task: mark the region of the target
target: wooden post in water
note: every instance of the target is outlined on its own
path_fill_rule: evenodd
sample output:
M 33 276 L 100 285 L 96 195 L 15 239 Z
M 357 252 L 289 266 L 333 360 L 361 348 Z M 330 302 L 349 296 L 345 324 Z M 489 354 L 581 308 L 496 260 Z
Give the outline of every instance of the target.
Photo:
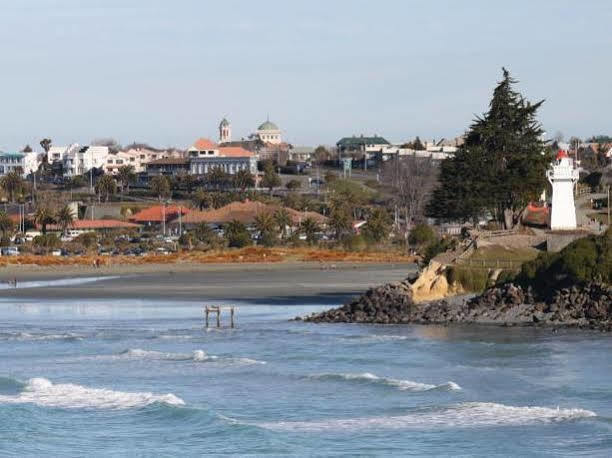
M 220 328 L 220 318 L 221 308 L 219 307 L 217 307 L 217 328 Z
M 209 326 L 209 308 L 207 305 L 205 308 L 205 325 L 207 329 Z
M 234 309 L 233 305 L 230 309 L 231 324 L 231 328 L 234 328 Z

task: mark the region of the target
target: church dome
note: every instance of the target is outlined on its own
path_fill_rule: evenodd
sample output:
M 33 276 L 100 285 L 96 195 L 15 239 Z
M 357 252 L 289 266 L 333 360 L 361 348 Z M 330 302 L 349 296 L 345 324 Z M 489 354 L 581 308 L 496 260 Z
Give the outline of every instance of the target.
M 277 125 L 267 120 L 267 121 L 261 124 L 258 128 L 259 131 L 266 131 L 279 130 Z

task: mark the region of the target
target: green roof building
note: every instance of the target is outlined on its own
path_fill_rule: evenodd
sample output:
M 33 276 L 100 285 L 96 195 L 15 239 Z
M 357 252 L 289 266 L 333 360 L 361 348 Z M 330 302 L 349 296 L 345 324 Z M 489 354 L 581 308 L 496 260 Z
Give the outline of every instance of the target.
M 360 136 L 344 137 L 337 142 L 336 145 L 340 153 L 347 152 L 359 152 L 374 151 L 390 144 L 385 138 L 376 135 L 368 137 L 362 135 Z

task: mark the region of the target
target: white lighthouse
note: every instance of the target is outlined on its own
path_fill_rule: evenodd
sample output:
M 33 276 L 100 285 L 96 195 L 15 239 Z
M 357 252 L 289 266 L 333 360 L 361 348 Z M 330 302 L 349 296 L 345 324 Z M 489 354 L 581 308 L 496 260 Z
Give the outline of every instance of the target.
M 574 199 L 574 185 L 579 177 L 579 172 L 574 166 L 574 161 L 569 157 L 565 151 L 560 150 L 557 155 L 556 159 L 551 168 L 547 170 L 547 177 L 552 186 L 551 230 L 570 230 L 576 228 L 576 215 Z

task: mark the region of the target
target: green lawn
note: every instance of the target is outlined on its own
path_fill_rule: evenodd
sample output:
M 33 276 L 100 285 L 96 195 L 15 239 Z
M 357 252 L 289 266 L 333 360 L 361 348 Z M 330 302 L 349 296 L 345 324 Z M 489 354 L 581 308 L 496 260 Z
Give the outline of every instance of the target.
M 476 260 L 494 261 L 497 260 L 520 261 L 522 262 L 531 260 L 536 258 L 539 252 L 536 248 L 509 248 L 498 245 L 491 246 L 478 248 L 469 259 Z

